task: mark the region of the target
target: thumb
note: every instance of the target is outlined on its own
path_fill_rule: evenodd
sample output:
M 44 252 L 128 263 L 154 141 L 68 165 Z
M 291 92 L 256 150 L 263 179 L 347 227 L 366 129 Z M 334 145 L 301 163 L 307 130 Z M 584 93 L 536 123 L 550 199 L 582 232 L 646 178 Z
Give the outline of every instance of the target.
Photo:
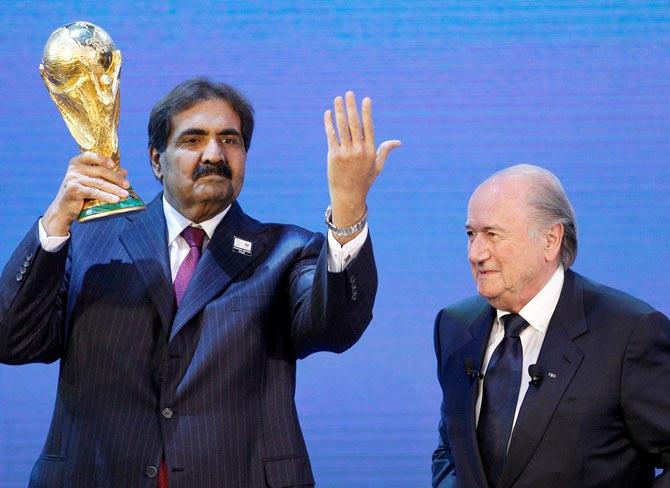
M 391 150 L 401 146 L 401 140 L 388 140 L 381 143 L 377 150 L 377 155 L 375 161 L 378 171 L 381 171 L 383 168 L 387 157 Z

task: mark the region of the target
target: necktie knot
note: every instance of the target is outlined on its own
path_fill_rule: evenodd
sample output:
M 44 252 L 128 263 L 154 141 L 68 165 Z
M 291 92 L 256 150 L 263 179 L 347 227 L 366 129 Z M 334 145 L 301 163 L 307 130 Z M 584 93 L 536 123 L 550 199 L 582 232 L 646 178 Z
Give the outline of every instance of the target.
M 183 230 L 181 234 L 191 248 L 196 247 L 201 250 L 204 242 L 205 233 L 203 229 L 189 226 Z
M 517 314 L 512 313 L 501 317 L 505 331 L 505 337 L 519 337 L 520 333 L 529 325 L 524 318 Z

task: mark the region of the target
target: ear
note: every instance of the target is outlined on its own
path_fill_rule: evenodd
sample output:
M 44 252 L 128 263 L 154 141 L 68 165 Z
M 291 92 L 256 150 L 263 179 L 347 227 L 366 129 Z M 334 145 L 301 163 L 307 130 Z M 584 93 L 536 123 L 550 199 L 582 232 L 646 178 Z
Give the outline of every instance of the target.
M 163 178 L 160 157 L 160 153 L 155 147 L 150 147 L 148 152 L 152 170 L 156 178 L 161 182 Z
M 544 237 L 544 252 L 546 262 L 551 262 L 558 259 L 560 261 L 561 246 L 564 233 L 564 225 L 559 223 L 553 225 L 546 230 Z

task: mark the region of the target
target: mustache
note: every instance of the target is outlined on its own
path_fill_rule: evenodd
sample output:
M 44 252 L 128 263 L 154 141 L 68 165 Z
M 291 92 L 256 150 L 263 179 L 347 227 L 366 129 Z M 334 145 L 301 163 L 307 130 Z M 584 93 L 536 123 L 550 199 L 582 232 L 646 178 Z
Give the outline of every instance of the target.
M 232 180 L 232 171 L 229 165 L 225 160 L 216 164 L 200 164 L 194 169 L 192 173 L 192 177 L 193 181 L 208 175 L 218 175 L 226 178 Z

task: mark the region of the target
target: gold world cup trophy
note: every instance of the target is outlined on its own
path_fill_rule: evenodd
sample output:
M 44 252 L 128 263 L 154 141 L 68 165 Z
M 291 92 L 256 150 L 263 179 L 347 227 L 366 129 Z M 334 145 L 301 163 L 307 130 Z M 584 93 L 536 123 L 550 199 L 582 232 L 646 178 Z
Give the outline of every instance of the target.
M 120 109 L 120 99 L 119 82 L 122 57 L 108 33 L 100 27 L 85 21 L 78 21 L 59 28 L 51 34 L 44 48 L 43 59 L 39 67 L 40 73 L 52 99 L 60 112 L 70 132 L 82 151 L 91 151 L 111 159 L 116 163 L 115 171 L 120 171 L 120 158 L 117 131 Z M 143 209 L 145 205 L 132 188 L 128 188 L 129 197 L 114 204 L 93 200 L 86 200 L 78 217 L 79 222 L 118 213 Z

